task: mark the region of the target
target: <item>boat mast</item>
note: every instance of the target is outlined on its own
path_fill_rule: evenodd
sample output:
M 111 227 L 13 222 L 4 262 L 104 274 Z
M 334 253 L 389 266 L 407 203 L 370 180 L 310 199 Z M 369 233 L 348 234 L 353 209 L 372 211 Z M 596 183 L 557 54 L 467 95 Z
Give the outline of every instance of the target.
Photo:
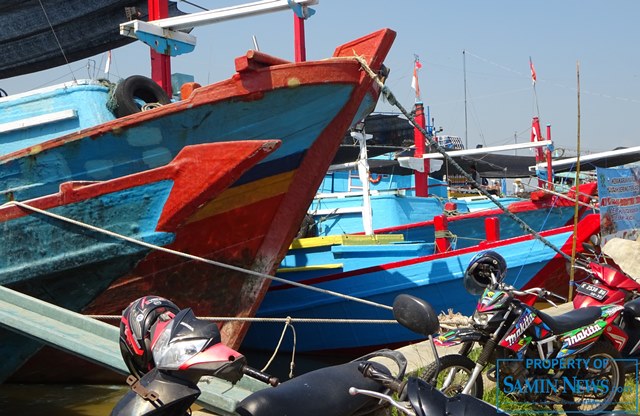
M 361 122 L 356 125 L 355 131 L 351 132 L 351 136 L 357 140 L 359 144 L 360 152 L 359 158 L 357 162 L 357 166 L 359 179 L 362 185 L 363 197 L 362 216 L 364 235 L 373 235 L 372 214 L 370 192 L 370 185 L 369 181 L 370 177 L 370 172 L 368 162 L 368 158 L 366 141 L 372 138 L 372 135 L 367 135 L 364 129 L 364 122 Z
M 305 19 L 298 15 L 294 13 L 294 50 L 295 62 L 301 62 L 306 61 L 306 52 L 304 23 Z
M 414 68 L 412 82 L 412 86 L 415 91 L 415 102 L 414 107 L 415 113 L 414 118 L 417 125 L 414 129 L 414 142 L 415 148 L 414 157 L 421 158 L 425 154 L 426 138 L 422 132 L 425 128 L 425 123 L 424 106 L 421 97 L 418 78 L 418 70 L 422 67 L 418 55 L 414 55 Z M 421 163 L 420 168 L 416 170 L 414 174 L 415 182 L 415 194 L 419 197 L 424 197 L 428 196 L 428 178 L 430 167 L 430 163 L 426 158 Z
M 150 48 L 151 70 L 151 77 L 168 95 L 170 97 L 172 96 L 171 73 L 171 63 L 170 56 L 157 52 L 152 48 Z M 148 0 L 149 21 L 157 20 L 169 17 L 168 10 L 168 0 Z

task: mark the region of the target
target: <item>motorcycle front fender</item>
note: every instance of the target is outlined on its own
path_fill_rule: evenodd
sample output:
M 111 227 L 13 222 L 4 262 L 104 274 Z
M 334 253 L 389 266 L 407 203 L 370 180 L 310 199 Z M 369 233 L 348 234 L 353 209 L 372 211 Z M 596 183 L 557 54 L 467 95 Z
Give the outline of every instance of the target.
M 459 328 L 444 333 L 440 335 L 434 339 L 434 343 L 438 346 L 448 347 L 457 345 L 469 342 L 476 342 L 482 340 L 482 334 L 474 328 L 468 327 L 463 328 Z
M 187 380 L 173 376 L 167 373 L 154 368 L 143 376 L 139 381 L 140 388 L 143 388 L 157 395 L 157 399 L 146 399 L 133 390 L 129 390 L 116 405 L 112 411 L 110 416 L 124 416 L 135 415 L 139 416 L 152 415 L 156 416 L 180 414 L 185 414 L 201 393 L 197 385 Z
M 452 397 L 447 397 L 435 387 L 421 379 L 415 378 L 409 378 L 407 385 L 407 398 L 415 412 L 416 416 L 438 416 L 450 415 L 473 416 L 498 415 L 509 416 L 490 404 L 470 395 L 462 394 L 458 394 Z

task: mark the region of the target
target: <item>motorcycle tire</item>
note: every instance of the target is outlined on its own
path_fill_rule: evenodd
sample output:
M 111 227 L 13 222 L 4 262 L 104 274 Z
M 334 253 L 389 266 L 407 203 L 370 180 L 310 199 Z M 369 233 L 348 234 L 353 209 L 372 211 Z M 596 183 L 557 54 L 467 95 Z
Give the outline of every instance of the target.
M 466 381 L 474 370 L 476 363 L 466 356 L 458 354 L 453 354 L 440 357 L 440 364 L 435 386 L 447 396 L 452 397 L 462 392 L 465 386 L 466 380 L 457 384 L 455 380 L 447 386 L 443 386 L 444 383 L 451 370 L 456 370 L 455 377 L 457 378 L 463 371 L 467 376 Z M 483 378 L 479 375 L 470 391 L 468 394 L 482 400 L 483 396 Z M 436 361 L 424 368 L 420 378 L 428 382 L 433 381 L 436 371 Z
M 574 415 L 585 415 L 604 414 L 609 412 L 615 408 L 624 389 L 625 379 L 624 369 L 621 367 L 620 362 L 615 360 L 621 358 L 620 353 L 616 350 L 612 344 L 601 339 L 596 342 L 591 348 L 584 353 L 579 355 L 579 359 L 585 359 L 597 358 L 608 359 L 610 364 L 607 368 L 611 367 L 613 373 L 610 378 L 610 383 L 607 396 L 603 399 L 601 404 L 594 409 L 582 409 L 580 403 L 576 402 L 576 398 L 572 397 L 571 403 L 567 403 L 562 406 L 565 412 Z M 588 373 L 588 370 L 578 370 L 576 374 L 577 379 L 584 378 L 585 371 Z M 593 401 L 593 398 L 586 398 L 587 401 Z

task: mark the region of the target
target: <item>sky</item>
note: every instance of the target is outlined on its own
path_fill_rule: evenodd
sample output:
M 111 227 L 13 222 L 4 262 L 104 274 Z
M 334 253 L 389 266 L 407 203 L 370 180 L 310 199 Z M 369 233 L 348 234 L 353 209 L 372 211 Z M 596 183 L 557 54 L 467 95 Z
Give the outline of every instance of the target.
M 438 128 L 442 126 L 443 134 L 460 136 L 471 147 L 529 142 L 532 116 L 539 116 L 543 127 L 549 123 L 555 149 L 566 149 L 565 155 L 574 154 L 579 144 L 582 154 L 638 145 L 636 118 L 640 116 L 640 55 L 638 45 L 640 30 L 637 20 L 640 15 L 640 0 L 540 0 L 533 2 L 510 0 L 456 0 L 440 1 L 418 0 L 319 0 L 313 16 L 305 22 L 307 60 L 331 57 L 336 46 L 383 28 L 390 28 L 397 32 L 397 37 L 385 64 L 392 70 L 386 84 L 404 107 L 410 109 L 415 101 L 415 92 L 411 87 L 415 55 L 423 66 L 418 72 L 421 98 Z M 196 81 L 204 84 L 226 79 L 234 73 L 234 58 L 253 48 L 254 36 L 261 51 L 285 59 L 293 60 L 293 19 L 291 11 L 284 11 L 194 28 L 197 44 L 194 52 L 173 58 L 171 71 L 194 75 Z M 92 71 L 88 70 L 88 59 L 47 71 L 1 80 L 0 86 L 10 94 L 72 80 L 71 72 L 77 78 L 104 77 L 106 53 L 92 58 Z M 150 76 L 148 47 L 140 42 L 112 51 L 112 63 L 108 78 L 113 81 L 135 74 Z M 214 9 L 249 1 L 189 0 L 203 8 Z M 399 112 L 382 99 L 375 110 L 381 112 Z M 178 7 L 187 13 L 201 10 L 181 1 Z M 537 82 L 532 86 L 530 59 L 535 67 Z

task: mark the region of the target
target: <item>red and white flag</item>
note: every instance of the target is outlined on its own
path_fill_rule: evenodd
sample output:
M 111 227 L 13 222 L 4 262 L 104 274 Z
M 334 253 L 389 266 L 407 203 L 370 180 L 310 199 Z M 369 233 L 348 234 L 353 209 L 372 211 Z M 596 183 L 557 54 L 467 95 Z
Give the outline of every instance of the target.
M 107 57 L 104 71 L 107 75 L 109 73 L 111 62 L 111 50 L 109 50 L 107 54 Z
M 535 85 L 537 79 L 535 70 L 531 57 L 530 58 L 530 67 L 532 82 L 533 85 Z
M 411 86 L 414 89 L 416 93 L 416 99 L 419 100 L 420 98 L 420 91 L 418 79 L 418 70 L 422 68 L 422 66 L 417 57 L 416 56 L 415 61 Z

